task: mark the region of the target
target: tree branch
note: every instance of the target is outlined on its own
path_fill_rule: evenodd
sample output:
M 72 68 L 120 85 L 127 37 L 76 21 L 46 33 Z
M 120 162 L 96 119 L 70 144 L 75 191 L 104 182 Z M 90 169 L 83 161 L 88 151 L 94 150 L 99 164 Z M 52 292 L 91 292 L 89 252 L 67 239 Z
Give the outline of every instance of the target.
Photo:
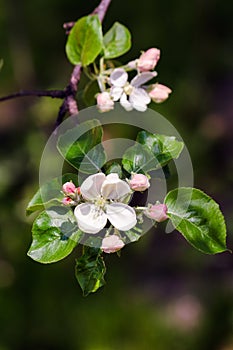
M 59 126 L 62 122 L 66 114 L 73 115 L 78 114 L 78 106 L 75 98 L 77 93 L 78 85 L 80 79 L 82 68 L 81 64 L 75 66 L 72 72 L 69 83 L 64 90 L 21 90 L 18 92 L 13 93 L 6 96 L 0 97 L 0 102 L 6 101 L 12 99 L 20 97 L 31 96 L 35 96 L 39 97 L 46 96 L 53 98 L 57 98 L 64 99 L 59 111 L 56 122 L 55 127 Z M 112 0 L 101 0 L 99 4 L 92 13 L 92 15 L 97 14 L 101 22 L 102 22 L 104 18 L 108 8 Z M 75 23 L 76 22 L 71 22 L 64 24 L 64 28 L 69 32 Z
M 12 94 L 10 94 L 6 96 L 0 97 L 0 102 L 3 102 L 12 99 L 20 97 L 34 96 L 37 97 L 49 97 L 54 98 L 63 99 L 66 97 L 66 93 L 65 90 L 21 90 L 18 92 L 16 92 Z

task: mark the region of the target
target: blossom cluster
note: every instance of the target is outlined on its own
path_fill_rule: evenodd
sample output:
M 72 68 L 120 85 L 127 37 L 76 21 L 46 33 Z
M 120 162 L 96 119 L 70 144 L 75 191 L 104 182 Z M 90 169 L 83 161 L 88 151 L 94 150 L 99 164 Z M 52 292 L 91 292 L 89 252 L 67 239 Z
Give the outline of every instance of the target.
M 128 204 L 134 191 L 145 191 L 151 186 L 148 177 L 143 174 L 132 174 L 131 180 L 121 180 L 117 173 L 112 173 L 106 176 L 103 172 L 88 176 L 84 181 L 81 186 L 76 188 L 72 182 L 66 182 L 63 186 L 64 199 L 62 201 L 63 205 L 70 206 L 75 206 L 74 213 L 79 229 L 84 232 L 90 234 L 96 234 L 104 228 L 109 220 L 114 233 L 110 235 L 108 230 L 102 241 L 101 249 L 106 253 L 111 253 L 120 250 L 125 244 L 121 236 L 119 231 L 128 231 L 137 225 L 137 212 L 140 211 L 145 215 L 154 221 L 161 222 L 167 219 L 167 207 L 163 204 L 148 205 L 148 207 L 133 208 Z
M 160 58 L 160 50 L 156 48 L 151 48 L 142 53 L 140 57 L 122 67 L 101 71 L 98 77 L 98 81 L 101 92 L 97 94 L 97 105 L 100 111 L 104 112 L 112 110 L 114 107 L 114 102 L 119 101 L 126 111 L 130 111 L 133 109 L 143 112 L 147 109 L 147 105 L 151 102 L 151 100 L 157 103 L 161 103 L 167 99 L 172 91 L 169 87 L 158 83 L 148 85 L 144 85 L 157 76 L 157 72 L 154 70 Z M 136 70 L 137 74 L 129 82 L 129 76 L 127 71 Z

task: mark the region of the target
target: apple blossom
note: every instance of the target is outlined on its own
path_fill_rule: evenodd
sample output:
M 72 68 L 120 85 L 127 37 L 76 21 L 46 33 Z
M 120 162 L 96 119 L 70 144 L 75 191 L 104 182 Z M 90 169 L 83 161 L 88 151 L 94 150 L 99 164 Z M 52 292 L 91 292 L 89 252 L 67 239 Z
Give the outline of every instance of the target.
M 162 222 L 168 219 L 167 212 L 167 206 L 164 204 L 155 204 L 150 206 L 144 211 L 144 213 L 145 215 L 150 218 L 158 222 Z
M 62 204 L 66 206 L 73 205 L 76 203 L 69 197 L 64 197 L 62 200 Z
M 64 183 L 62 187 L 63 192 L 67 195 L 74 194 L 75 194 L 76 188 L 76 186 L 72 183 L 74 182 L 70 181 L 65 183 Z
M 143 52 L 138 61 L 137 66 L 138 70 L 141 72 L 147 72 L 154 69 L 158 62 L 160 58 L 160 50 L 156 48 L 151 48 L 144 52 Z
M 114 103 L 109 92 L 108 92 L 105 91 L 98 94 L 97 95 L 97 103 L 98 109 L 102 112 L 106 112 L 112 110 L 114 107 Z
M 147 176 L 143 174 L 133 174 L 130 180 L 129 181 L 129 185 L 132 190 L 137 191 L 144 191 L 150 187 L 150 185 L 149 180 Z
M 160 84 L 156 83 L 158 84 L 154 84 L 151 86 L 151 90 L 149 91 L 149 95 L 153 101 L 157 103 L 161 103 L 165 101 L 169 96 L 169 95 L 172 91 L 170 88 L 164 85 Z
M 147 109 L 147 104 L 150 104 L 151 99 L 145 89 L 141 86 L 156 76 L 158 74 L 155 72 L 146 72 L 136 75 L 129 84 L 128 79 L 128 75 L 126 71 L 122 68 L 117 68 L 112 71 L 109 79 L 111 87 L 110 94 L 115 102 L 119 100 L 121 105 L 128 111 L 135 109 L 142 112 Z
M 83 232 L 95 234 L 104 228 L 108 220 L 116 229 L 124 231 L 129 230 L 137 224 L 136 214 L 133 208 L 121 202 L 127 194 L 128 196 L 131 191 L 129 185 L 124 181 L 119 178 L 118 174 L 114 173 L 107 175 L 101 173 L 91 175 L 86 179 L 85 179 L 80 188 L 82 196 L 85 202 L 76 206 L 74 213 L 79 227 Z
M 101 250 L 105 252 L 106 253 L 113 253 L 118 251 L 123 248 L 125 244 L 124 243 L 116 234 L 105 237 L 102 241 Z

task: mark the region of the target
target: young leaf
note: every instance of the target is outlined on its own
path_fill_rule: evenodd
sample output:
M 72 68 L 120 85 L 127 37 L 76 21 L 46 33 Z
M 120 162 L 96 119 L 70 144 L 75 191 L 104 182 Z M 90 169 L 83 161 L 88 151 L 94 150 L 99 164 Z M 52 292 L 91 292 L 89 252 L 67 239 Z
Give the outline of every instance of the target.
M 59 137 L 57 146 L 59 151 L 64 158 L 73 166 L 80 171 L 84 173 L 90 174 L 98 172 L 104 164 L 106 160 L 106 155 L 103 147 L 101 143 L 102 139 L 103 131 L 102 127 L 98 120 L 94 119 L 85 122 L 75 127 Z
M 174 136 L 168 136 L 157 134 L 152 134 L 146 131 L 142 131 L 138 133 L 136 141 L 142 144 L 147 146 L 157 159 L 161 167 L 162 167 L 167 164 L 167 163 L 173 159 L 177 159 L 179 156 L 183 148 L 183 142 L 177 141 Z
M 64 194 L 62 192 L 62 186 L 65 182 L 72 181 L 77 187 L 78 185 L 78 176 L 75 174 L 69 173 L 71 174 L 66 174 L 61 177 L 58 177 L 53 179 L 46 183 L 38 190 L 29 203 L 26 209 L 26 214 L 29 215 L 35 211 L 39 210 L 43 210 L 46 206 L 47 209 L 48 207 L 56 205 L 61 204 L 62 199 L 64 198 Z
M 157 160 L 147 146 L 138 143 L 133 146 L 127 149 L 123 156 L 122 163 L 123 166 L 126 171 L 130 173 L 132 172 L 137 173 L 146 173 L 149 171 L 157 169 L 159 165 Z
M 69 60 L 73 65 L 81 64 L 84 66 L 86 66 L 94 62 L 94 61 L 101 51 L 103 47 L 103 42 L 102 27 L 98 15 L 92 15 L 83 17 L 76 22 L 74 26 L 71 30 L 67 40 L 66 49 L 66 53 Z
M 120 165 L 116 162 L 111 162 L 111 164 L 107 164 L 105 168 L 106 169 L 105 174 L 106 172 L 106 175 L 113 173 L 117 173 L 120 179 L 121 177 L 122 179 L 122 169 Z
M 226 250 L 226 228 L 224 218 L 219 208 L 219 205 L 211 198 L 200 190 L 192 188 L 178 188 L 168 193 L 165 199 L 165 203 L 168 208 L 167 214 L 175 228 L 180 231 L 189 243 L 202 252 L 209 254 L 213 254 L 222 252 Z
M 35 261 L 46 264 L 56 262 L 64 258 L 70 254 L 77 244 L 83 233 L 79 230 L 73 213 L 71 209 L 60 207 L 53 207 L 41 213 L 34 222 L 32 229 L 32 236 L 33 240 L 30 248 L 27 254 Z
M 85 246 L 83 248 L 83 254 L 80 258 L 76 260 L 76 277 L 85 297 L 89 294 L 96 292 L 99 288 L 105 284 L 104 277 L 106 270 L 101 250 L 97 248 L 93 248 Z
M 103 39 L 104 43 L 104 56 L 106 59 L 110 59 L 118 57 L 122 55 L 128 51 L 130 49 L 131 45 L 131 35 L 128 29 L 123 25 L 117 22 L 114 23 L 114 24 L 106 34 L 105 34 Z

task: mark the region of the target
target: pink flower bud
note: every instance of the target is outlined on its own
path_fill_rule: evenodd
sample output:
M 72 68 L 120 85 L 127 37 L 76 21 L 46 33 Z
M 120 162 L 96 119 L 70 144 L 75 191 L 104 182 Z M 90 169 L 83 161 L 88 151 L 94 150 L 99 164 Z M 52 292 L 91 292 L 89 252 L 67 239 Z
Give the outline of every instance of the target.
M 101 249 L 106 253 L 113 253 L 118 251 L 123 248 L 125 244 L 124 243 L 117 235 L 113 235 L 105 237 L 102 241 Z
M 137 191 L 144 191 L 150 187 L 150 185 L 148 177 L 142 174 L 134 174 L 129 182 L 129 185 L 132 190 Z
M 62 204 L 68 206 L 73 204 L 73 200 L 69 197 L 65 197 L 64 199 L 63 197 Z
M 167 211 L 167 206 L 164 204 L 156 204 L 149 207 L 148 208 L 144 213 L 146 216 L 158 222 L 161 222 L 166 220 L 167 218 L 168 220 Z
M 112 110 L 114 107 L 114 102 L 111 98 L 110 94 L 107 92 L 102 92 L 97 95 L 97 103 L 98 109 L 102 112 L 106 112 Z
M 156 48 L 151 48 L 144 52 L 143 52 L 138 61 L 138 66 L 137 66 L 140 72 L 146 72 L 154 69 L 158 62 L 160 58 L 160 50 Z
M 71 182 L 65 182 L 67 183 L 63 184 L 63 188 L 62 186 L 63 191 L 66 195 L 70 195 L 75 193 L 76 189 L 75 185 L 70 181 Z
M 165 86 L 161 84 L 154 84 L 153 86 L 152 84 L 152 88 L 149 92 L 149 95 L 154 102 L 159 103 L 164 102 L 169 96 L 169 95 L 172 91 L 171 89 L 166 86 Z

